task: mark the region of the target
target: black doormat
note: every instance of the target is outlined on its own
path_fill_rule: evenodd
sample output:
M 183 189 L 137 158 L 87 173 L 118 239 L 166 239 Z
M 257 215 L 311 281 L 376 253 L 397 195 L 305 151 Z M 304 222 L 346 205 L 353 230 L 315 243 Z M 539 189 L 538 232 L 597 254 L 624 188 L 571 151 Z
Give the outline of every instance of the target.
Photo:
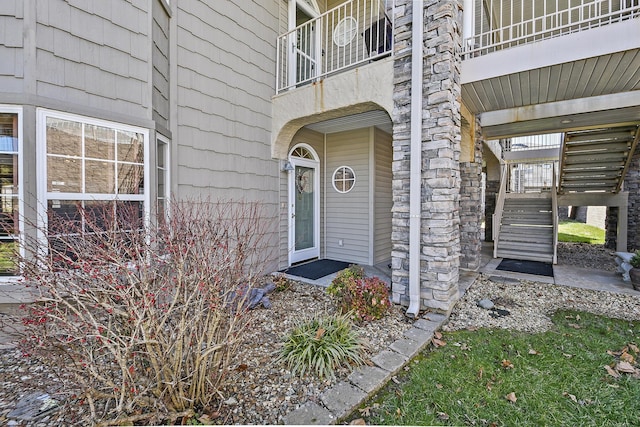
M 498 270 L 529 274 L 553 277 L 553 268 L 551 263 L 545 263 L 545 262 L 521 260 L 507 259 L 503 259 L 496 269 Z
M 318 260 L 292 267 L 282 270 L 282 272 L 290 275 L 307 278 L 308 279 L 315 280 L 328 275 L 339 271 L 348 268 L 350 264 L 345 262 L 326 259 Z

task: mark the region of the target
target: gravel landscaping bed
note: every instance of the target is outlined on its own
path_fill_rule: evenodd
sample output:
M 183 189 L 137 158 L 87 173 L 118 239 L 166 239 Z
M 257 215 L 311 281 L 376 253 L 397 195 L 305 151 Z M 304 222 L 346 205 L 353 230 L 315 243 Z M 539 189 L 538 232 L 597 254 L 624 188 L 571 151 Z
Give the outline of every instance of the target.
M 210 408 L 207 414 L 214 424 L 281 424 L 282 417 L 307 401 L 318 401 L 321 394 L 335 383 L 345 379 L 350 372 L 345 369 L 338 371 L 335 380 L 319 380 L 313 377 L 295 378 L 276 359 L 285 333 L 302 317 L 317 313 L 334 313 L 335 307 L 324 289 L 296 282 L 290 290 L 270 294 L 271 309 L 260 308 L 251 311 L 249 328 L 242 336 L 243 342 L 230 367 L 231 385 L 223 390 L 218 408 Z M 491 327 L 536 332 L 543 331 L 551 326 L 549 315 L 559 308 L 571 308 L 623 319 L 640 320 L 640 295 L 625 295 L 485 276 L 480 276 L 456 305 L 443 329 L 450 330 L 468 328 Z M 62 408 L 39 420 L 27 424 L 46 426 L 89 424 L 87 411 L 73 398 L 72 382 L 21 354 L 17 349 L 0 350 L 0 425 L 24 425 L 9 419 L 7 415 L 21 398 L 33 392 L 46 392 L 63 404 Z M 381 320 L 356 327 L 360 336 L 369 348 L 368 357 L 374 355 L 402 336 L 403 331 L 412 326 L 404 316 L 405 308 L 394 306 L 390 315 Z M 607 269 L 608 261 L 613 262 L 612 252 L 600 247 L 578 245 L 578 250 L 559 249 L 561 262 Z M 482 299 L 490 299 L 497 309 L 509 311 L 509 315 L 496 316 L 497 312 L 478 307 L 477 302 Z
M 279 424 L 282 417 L 307 401 L 317 401 L 323 392 L 348 376 L 351 370 L 339 369 L 334 380 L 319 380 L 311 375 L 303 378 L 291 376 L 288 370 L 276 361 L 285 333 L 292 328 L 297 320 L 316 313 L 335 313 L 334 304 L 321 287 L 295 282 L 291 289 L 271 294 L 269 298 L 272 305 L 271 309 L 258 308 L 249 312 L 249 326 L 242 336 L 242 344 L 230 367 L 230 386 L 222 390 L 220 407 L 209 408 L 207 414 L 214 424 Z M 77 400 L 71 398 L 74 392 L 71 388 L 72 383 L 31 359 L 23 356 L 18 349 L 6 349 L 0 351 L 0 425 L 23 425 L 7 419 L 7 414 L 15 408 L 17 402 L 30 393 L 45 392 L 58 401 L 65 402 L 63 408 L 29 425 L 43 426 L 74 425 L 89 425 L 88 410 L 78 405 Z M 380 320 L 356 326 L 359 336 L 367 348 L 367 357 L 371 357 L 401 337 L 403 332 L 411 327 L 411 322 L 406 318 L 402 307 L 392 306 L 391 314 Z
M 443 326 L 443 330 L 454 330 L 485 327 L 490 328 L 498 328 L 528 332 L 543 332 L 552 326 L 550 315 L 560 309 L 572 309 L 621 319 L 640 320 L 640 291 L 637 295 L 621 294 L 568 287 L 521 280 L 502 279 L 498 277 L 480 276 L 456 305 L 447 323 Z M 488 310 L 478 306 L 478 302 L 486 298 L 495 304 L 495 309 L 509 311 L 508 315 L 501 316 L 497 310 Z

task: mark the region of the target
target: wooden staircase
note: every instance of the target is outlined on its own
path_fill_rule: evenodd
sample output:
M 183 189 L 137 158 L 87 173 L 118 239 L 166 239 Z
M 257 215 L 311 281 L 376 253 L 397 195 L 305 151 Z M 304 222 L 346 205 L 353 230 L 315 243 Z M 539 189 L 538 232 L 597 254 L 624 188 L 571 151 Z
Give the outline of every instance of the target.
M 561 163 L 558 193 L 563 194 L 577 192 L 590 192 L 597 191 L 609 193 L 618 193 L 621 189 L 623 181 L 633 153 L 638 142 L 638 125 L 575 131 L 565 133 L 561 156 Z
M 510 193 L 505 196 L 498 239 L 495 244 L 494 257 L 555 263 L 555 231 L 553 218 L 554 212 L 551 193 Z

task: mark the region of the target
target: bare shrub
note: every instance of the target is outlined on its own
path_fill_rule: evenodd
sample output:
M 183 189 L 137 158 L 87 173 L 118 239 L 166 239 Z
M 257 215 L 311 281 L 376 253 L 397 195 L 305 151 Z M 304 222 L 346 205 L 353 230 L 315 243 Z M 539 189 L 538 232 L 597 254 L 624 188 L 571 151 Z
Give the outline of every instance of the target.
M 27 254 L 21 261 L 25 281 L 38 289 L 41 301 L 28 307 L 29 315 L 22 320 L 27 330 L 22 345 L 25 352 L 74 376 L 82 398 L 89 406 L 94 422 L 174 422 L 180 417 L 187 417 L 219 398 L 219 389 L 225 384 L 230 358 L 237 349 L 239 335 L 246 325 L 245 297 L 263 274 L 263 268 L 269 260 L 266 248 L 270 228 L 263 207 L 258 203 L 189 201 L 172 204 L 170 218 L 152 227 L 144 227 L 140 210 L 117 204 L 74 210 L 73 215 L 50 217 L 48 229 L 40 231 L 47 237 L 27 244 Z

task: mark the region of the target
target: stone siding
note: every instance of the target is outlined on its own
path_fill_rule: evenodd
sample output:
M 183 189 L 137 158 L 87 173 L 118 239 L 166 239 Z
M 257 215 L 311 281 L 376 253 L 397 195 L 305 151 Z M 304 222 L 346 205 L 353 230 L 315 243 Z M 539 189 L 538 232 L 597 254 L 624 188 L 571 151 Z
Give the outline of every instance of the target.
M 481 225 L 484 213 L 482 209 L 482 151 L 483 143 L 480 122 L 476 117 L 474 140 L 474 157 L 472 162 L 461 162 L 460 168 L 461 180 L 460 199 L 460 228 L 461 254 L 460 267 L 466 269 L 475 271 L 479 269 L 481 260 L 482 238 L 482 230 Z
M 640 249 L 640 143 L 636 149 L 624 181 L 624 191 L 629 192 L 628 201 L 628 217 L 627 240 L 627 251 L 634 251 Z M 606 236 L 605 247 L 612 249 L 616 249 L 616 244 L 617 216 L 618 208 L 608 208 L 606 219 Z
M 450 311 L 458 297 L 458 282 L 460 255 L 460 117 L 460 96 L 461 4 L 456 1 L 424 1 L 424 65 L 422 121 L 421 234 L 421 263 L 420 267 L 421 307 Z M 409 231 L 410 137 L 411 27 L 412 1 L 403 0 L 398 2 L 395 12 L 396 26 L 394 76 L 394 93 L 395 113 L 393 119 L 393 172 L 392 287 L 394 303 L 408 304 L 409 271 Z

